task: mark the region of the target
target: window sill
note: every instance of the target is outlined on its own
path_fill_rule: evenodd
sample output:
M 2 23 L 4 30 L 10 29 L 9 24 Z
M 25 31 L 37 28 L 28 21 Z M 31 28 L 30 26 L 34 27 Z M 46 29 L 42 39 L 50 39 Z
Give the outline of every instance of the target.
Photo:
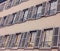
M 52 48 L 50 47 L 41 47 L 39 49 L 47 50 Z

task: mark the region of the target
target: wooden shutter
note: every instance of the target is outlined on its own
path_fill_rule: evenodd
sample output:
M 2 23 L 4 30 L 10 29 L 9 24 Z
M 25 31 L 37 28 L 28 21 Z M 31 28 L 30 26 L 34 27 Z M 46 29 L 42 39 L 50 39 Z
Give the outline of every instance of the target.
M 53 34 L 52 45 L 53 47 L 57 47 L 58 45 L 58 33 L 59 35 L 58 31 L 59 33 L 59 28 L 57 27 L 53 29 Z
M 42 16 L 45 16 L 45 12 L 46 2 L 43 2 L 42 5 Z
M 35 42 L 34 48 L 39 48 L 40 44 L 41 44 L 40 39 L 41 41 L 40 37 L 41 39 L 41 30 L 37 30 L 37 34 Z
M 37 7 L 35 6 L 33 6 L 31 17 L 31 19 L 36 19 L 37 11 Z
M 60 0 L 56 0 L 58 1 L 57 6 L 57 12 L 60 12 Z
M 49 16 L 50 12 L 50 2 L 49 0 L 46 4 L 45 12 L 45 16 Z

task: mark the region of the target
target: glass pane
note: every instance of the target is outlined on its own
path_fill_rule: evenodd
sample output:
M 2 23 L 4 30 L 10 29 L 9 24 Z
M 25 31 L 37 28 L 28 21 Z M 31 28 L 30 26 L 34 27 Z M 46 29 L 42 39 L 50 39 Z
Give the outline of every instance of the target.
M 57 2 L 52 2 L 51 5 L 50 11 L 50 15 L 56 14 L 57 8 Z

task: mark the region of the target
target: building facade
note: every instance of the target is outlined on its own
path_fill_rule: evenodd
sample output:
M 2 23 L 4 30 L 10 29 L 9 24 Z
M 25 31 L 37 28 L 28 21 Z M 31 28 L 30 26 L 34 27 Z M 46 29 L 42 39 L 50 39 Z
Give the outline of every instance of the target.
M 60 20 L 60 0 L 3 0 L 5 1 L 1 1 L 0 4 L 0 51 L 60 51 L 60 22 L 59 24 Z

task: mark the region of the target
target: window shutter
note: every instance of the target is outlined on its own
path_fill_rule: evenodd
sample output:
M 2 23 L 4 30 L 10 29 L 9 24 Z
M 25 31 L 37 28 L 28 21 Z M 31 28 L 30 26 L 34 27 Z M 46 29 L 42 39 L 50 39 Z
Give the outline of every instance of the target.
M 46 4 L 45 12 L 45 16 L 49 16 L 50 12 L 50 3 L 49 0 Z
M 51 1 L 50 13 L 50 15 L 53 15 L 57 13 L 57 1 Z
M 46 2 L 43 2 L 42 5 L 42 16 L 45 16 L 45 12 Z
M 0 12 L 3 11 L 5 4 L 6 3 L 1 3 L 0 6 Z
M 37 36 L 36 36 L 34 48 L 39 48 L 40 44 L 41 44 L 40 39 L 41 41 L 40 37 L 41 39 L 41 30 L 38 30 L 37 32 Z
M 57 12 L 60 12 L 60 0 L 58 0 L 57 7 Z
M 6 48 L 10 48 L 10 46 L 12 39 L 13 36 L 11 35 L 9 35 L 9 38 L 7 43 Z
M 35 6 L 33 6 L 31 17 L 31 19 L 36 19 L 37 11 L 37 7 Z
M 24 22 L 27 21 L 28 11 L 28 9 L 23 10 L 24 12 L 24 19 L 23 20 Z
M 52 46 L 55 47 L 58 45 L 58 32 L 59 28 L 57 27 L 58 28 L 54 28 L 53 31 L 53 37 L 52 42 Z
M 28 18 L 26 19 L 31 20 L 31 16 L 33 7 L 32 7 L 28 9 Z

